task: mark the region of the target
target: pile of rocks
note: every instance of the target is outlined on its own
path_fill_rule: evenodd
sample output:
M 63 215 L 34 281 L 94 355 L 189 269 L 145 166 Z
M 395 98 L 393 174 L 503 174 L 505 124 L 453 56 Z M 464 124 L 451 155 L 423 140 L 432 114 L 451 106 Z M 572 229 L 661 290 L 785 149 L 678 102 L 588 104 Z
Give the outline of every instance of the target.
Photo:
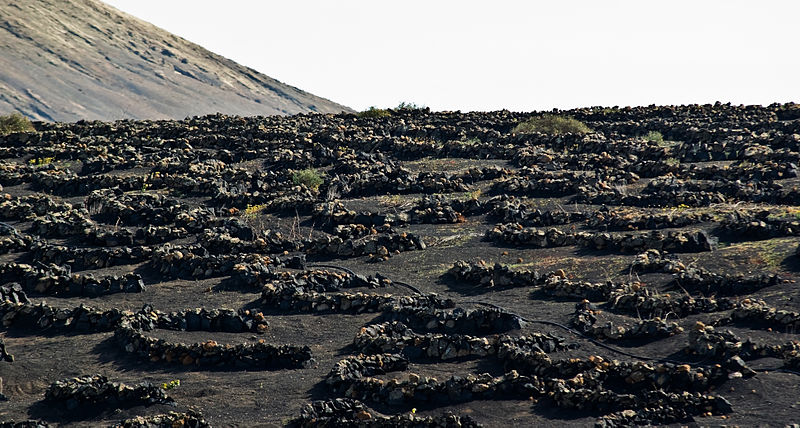
M 168 244 L 154 249 L 150 262 L 150 266 L 162 275 L 172 278 L 193 279 L 203 279 L 231 275 L 237 277 L 236 282 L 250 283 L 250 277 L 260 277 L 269 278 L 275 273 L 274 261 L 269 257 L 258 254 L 233 252 L 232 254 L 218 255 L 211 255 L 204 246 L 195 245 L 191 246 L 173 246 Z
M 64 405 L 68 410 L 83 409 L 89 409 L 95 411 L 99 409 L 108 408 L 118 409 L 140 405 L 163 404 L 173 404 L 174 400 L 167 395 L 163 389 L 146 382 L 136 386 L 131 386 L 118 382 L 111 382 L 103 375 L 90 375 L 53 382 L 45 392 L 45 400 Z
M 554 275 L 548 277 L 542 286 L 535 291 L 545 293 L 557 297 L 563 297 L 583 299 L 587 299 L 591 301 L 605 301 L 610 299 L 614 294 L 627 293 L 639 288 L 637 283 L 629 283 L 619 284 L 609 281 L 602 283 L 593 283 L 585 281 L 572 281 L 561 275 Z
M 530 197 L 560 197 L 575 194 L 579 186 L 588 180 L 584 174 L 578 174 L 570 172 L 561 172 L 557 173 L 549 172 L 541 172 L 525 176 L 511 177 L 496 183 L 492 186 L 492 190 L 493 194 L 507 194 L 522 195 Z
M 6 348 L 5 343 L 2 337 L 0 337 L 0 361 L 13 362 L 14 360 L 14 356 L 7 352 Z M 2 392 L 1 390 L 0 393 Z
M 344 392 L 346 397 L 361 400 L 367 400 L 378 403 L 392 405 L 423 403 L 459 403 L 476 400 L 489 400 L 505 398 L 527 399 L 532 396 L 540 397 L 545 389 L 544 383 L 534 376 L 524 376 L 512 371 L 503 376 L 495 377 L 487 373 L 475 375 L 453 376 L 443 382 L 433 377 L 420 376 L 410 372 L 408 380 L 393 379 L 386 381 L 372 377 L 351 380 Z
M 410 223 L 411 219 L 409 214 L 404 212 L 396 213 L 384 213 L 365 211 L 358 211 L 350 210 L 342 203 L 338 201 L 315 204 L 313 215 L 317 218 L 323 221 L 334 225 L 353 224 L 357 224 L 366 226 L 399 225 Z
M 72 205 L 68 203 L 58 202 L 48 195 L 35 194 L 18 197 L 13 197 L 9 194 L 4 194 L 0 203 L 0 219 L 24 221 L 32 220 L 38 216 L 68 211 L 72 210 Z
M 0 428 L 47 428 L 51 426 L 47 422 L 38 420 L 28 420 L 19 422 L 11 421 L 6 421 L 0 422 Z M 2 397 L 1 393 L 0 397 Z
M 19 252 L 28 251 L 34 241 L 34 239 L 28 236 L 21 234 L 13 234 L 8 236 L 0 236 L 0 255 L 7 254 L 13 252 Z M 7 231 L 7 229 L 3 228 L 3 232 Z
M 613 340 L 626 340 L 635 339 L 656 340 L 683 332 L 683 328 L 674 322 L 670 323 L 658 317 L 652 319 L 640 320 L 631 326 L 614 325 L 613 321 L 607 321 L 601 325 L 597 325 L 599 311 L 593 308 L 588 299 L 576 304 L 576 311 L 572 314 L 571 325 L 585 335 L 598 339 Z
M 614 293 L 607 303 L 612 309 L 649 318 L 664 317 L 671 313 L 678 317 L 684 317 L 693 314 L 717 312 L 734 308 L 737 303 L 727 298 L 698 297 L 682 294 L 675 296 L 668 293 L 658 293 L 645 288 L 640 288 L 635 291 Z
M 273 345 L 265 343 L 262 339 L 255 343 L 249 343 L 233 345 L 220 344 L 212 340 L 192 344 L 174 343 L 161 339 L 146 336 L 136 324 L 128 320 L 122 320 L 119 327 L 115 330 L 114 337 L 118 345 L 127 352 L 136 354 L 153 362 L 162 362 L 176 364 L 202 366 L 258 368 L 265 369 L 298 368 L 306 367 L 313 363 L 311 351 L 308 346 L 301 347 L 288 345 Z
M 693 293 L 700 293 L 704 295 L 731 296 L 748 294 L 766 287 L 772 286 L 782 282 L 782 278 L 778 274 L 762 273 L 745 276 L 744 274 L 738 274 L 737 275 L 712 273 L 702 268 L 689 267 L 674 274 L 673 282 L 684 290 Z
M 23 327 L 44 329 L 49 328 L 82 332 L 104 332 L 114 330 L 120 323 L 123 318 L 133 316 L 133 312 L 114 309 L 104 311 L 86 306 L 82 304 L 74 308 L 61 308 L 50 306 L 45 303 L 33 304 L 28 302 L 22 303 L 15 303 L 11 301 L 3 301 L 0 305 L 0 317 L 3 327 L 9 327 L 13 325 Z
M 43 217 L 36 217 L 32 223 L 30 230 L 31 234 L 49 238 L 60 238 L 79 235 L 80 236 L 87 235 L 89 230 L 96 228 L 96 224 L 89 218 L 88 212 L 82 209 L 70 209 L 72 210 L 55 213 L 49 213 Z
M 373 256 L 377 259 L 387 260 L 394 253 L 426 249 L 426 245 L 420 237 L 412 233 L 404 232 L 400 233 L 390 233 L 375 235 L 369 235 L 361 238 L 344 240 L 339 237 L 326 235 L 318 237 L 303 243 L 303 249 L 308 254 L 328 255 L 342 257 L 355 257 L 367 255 Z
M 85 238 L 87 242 L 96 245 L 111 247 L 122 246 L 145 245 L 150 245 L 162 243 L 187 237 L 188 233 L 183 227 L 155 226 L 148 226 L 141 228 L 137 228 L 133 231 L 123 228 L 115 230 L 91 229 Z
M 355 337 L 354 344 L 360 352 L 372 353 L 404 350 L 413 355 L 423 355 L 436 360 L 446 360 L 470 356 L 484 356 L 496 353 L 496 346 L 487 339 L 478 337 L 432 333 L 421 335 L 414 332 L 403 324 L 398 322 L 388 322 L 364 327 Z
M 235 311 L 231 309 L 210 309 L 198 308 L 176 312 L 164 313 L 153 309 L 151 305 L 147 304 L 132 318 L 132 326 L 147 331 L 158 329 L 163 329 L 179 331 L 207 331 L 212 332 L 216 331 L 236 333 L 249 332 L 264 333 L 268 328 L 268 323 L 263 313 L 246 310 Z
M 175 199 L 162 194 L 148 193 L 125 193 L 112 187 L 103 187 L 102 190 L 93 191 L 85 200 L 85 205 L 89 212 L 94 213 L 97 218 L 103 219 L 112 224 L 118 222 L 127 225 L 135 226 L 139 225 L 164 226 L 175 222 L 179 214 L 190 210 L 190 207 Z
M 84 196 L 95 190 L 117 188 L 121 191 L 126 192 L 141 190 L 147 182 L 146 177 L 140 176 L 126 176 L 103 174 L 84 176 L 79 176 L 72 171 L 56 170 L 37 170 L 30 175 L 30 182 L 35 189 L 55 195 L 67 197 Z M 149 183 L 153 189 L 157 188 L 154 183 Z
M 447 273 L 459 281 L 490 288 L 522 287 L 540 285 L 546 282 L 549 277 L 558 274 L 552 273 L 545 275 L 541 274 L 537 271 L 521 270 L 512 270 L 507 266 L 497 263 L 492 266 L 487 265 L 485 261 L 481 260 L 476 262 L 471 262 L 460 260 L 454 263 Z
M 431 307 L 441 309 L 451 308 L 455 305 L 452 300 L 440 298 L 434 294 L 411 296 L 395 296 L 391 294 L 369 294 L 361 292 L 327 292 L 331 290 L 335 290 L 339 287 L 312 282 L 306 283 L 297 280 L 296 277 L 290 276 L 291 280 L 273 281 L 264 285 L 260 301 L 265 307 L 304 312 L 326 313 L 333 312 L 359 313 L 370 312 L 381 312 L 388 308 L 399 306 L 422 307 Z M 373 282 L 368 280 L 363 282 L 357 275 L 353 280 L 360 284 Z
M 576 245 L 598 250 L 613 250 L 623 252 L 639 252 L 649 249 L 655 249 L 676 252 L 699 252 L 712 250 L 716 244 L 716 240 L 703 231 L 670 231 L 666 233 L 656 230 L 634 234 L 613 234 L 602 232 L 565 232 L 555 228 L 545 230 L 541 229 L 524 227 L 517 223 L 506 223 L 497 225 L 486 232 L 486 239 L 493 242 L 518 246 L 529 246 L 541 248 L 569 246 Z
M 745 299 L 735 306 L 729 316 L 718 321 L 716 325 L 722 325 L 731 323 L 736 324 L 742 324 L 765 328 L 773 328 L 787 332 L 795 332 L 800 331 L 800 313 L 798 312 L 780 309 L 767 305 L 764 301 Z
M 252 253 L 268 254 L 281 253 L 284 251 L 298 251 L 302 249 L 303 245 L 302 240 L 291 240 L 287 239 L 279 232 L 268 230 L 261 233 L 259 237 L 251 240 L 243 239 L 238 236 L 233 236 L 226 231 L 220 231 L 216 229 L 207 229 L 202 234 L 198 240 L 208 252 L 215 254 Z
M 283 271 L 277 273 L 272 277 L 276 281 L 288 283 L 294 286 L 320 292 L 338 291 L 347 288 L 383 288 L 392 283 L 390 279 L 381 276 L 375 277 L 336 271 L 324 269 L 314 269 L 296 273 Z
M 397 371 L 404 371 L 408 368 L 409 360 L 401 354 L 384 353 L 368 355 L 360 354 L 347 357 L 337 362 L 326 377 L 326 384 L 335 390 L 344 390 L 349 384 L 353 380 L 385 374 Z
M 706 416 L 730 414 L 734 410 L 724 397 L 699 393 L 677 393 L 658 390 L 644 392 L 637 394 L 622 394 L 607 390 L 601 390 L 590 388 L 571 388 L 562 384 L 562 388 L 557 388 L 552 397 L 559 407 L 569 409 L 604 411 L 613 411 L 609 414 L 602 416 L 595 426 L 604 427 L 616 427 L 636 425 L 667 424 L 692 420 L 692 416 L 702 415 Z
M 467 335 L 434 333 L 419 334 L 401 323 L 396 321 L 370 325 L 361 329 L 354 339 L 354 346 L 361 352 L 371 353 L 382 352 L 396 352 L 401 351 L 405 354 L 413 357 L 422 356 L 442 361 L 456 358 L 469 357 L 484 357 L 497 354 L 498 350 L 501 346 L 514 346 L 541 352 L 550 352 L 566 349 L 562 338 L 542 333 L 533 333 L 527 336 L 513 337 L 502 335 L 495 335 L 488 337 L 479 337 Z
M 568 224 L 580 222 L 590 218 L 591 214 L 583 211 L 547 210 L 542 210 L 530 207 L 516 200 L 500 197 L 497 198 L 504 198 L 497 201 L 491 213 L 491 215 L 504 223 L 517 223 L 527 227 L 546 227 L 550 226 Z
M 778 345 L 769 345 L 754 343 L 748 338 L 745 342 L 729 331 L 718 331 L 712 326 L 708 326 L 698 321 L 689 334 L 688 350 L 699 355 L 713 358 L 724 362 L 735 378 L 741 375 L 751 376 L 756 373 L 745 365 L 743 361 L 766 357 L 770 357 L 788 360 L 797 356 L 800 351 L 800 342 L 792 341 Z
M 482 426 L 468 416 L 461 416 L 448 413 L 440 416 L 417 416 L 413 414 L 403 414 L 387 417 L 370 410 L 359 401 L 346 398 L 337 398 L 328 400 L 311 402 L 302 409 L 301 415 L 290 422 L 290 426 L 307 428 L 320 426 L 341 427 L 349 426 L 358 427 L 387 428 L 478 428 Z
M 20 285 L 17 283 L 7 283 L 3 285 L 0 285 L 0 302 L 6 303 L 10 303 L 15 305 L 24 304 L 29 304 L 30 301 Z
M 602 205 L 617 205 L 643 207 L 659 207 L 663 208 L 684 206 L 689 207 L 704 207 L 714 204 L 724 203 L 728 200 L 724 195 L 718 192 L 679 190 L 663 190 L 655 189 L 646 194 L 637 194 L 631 195 L 618 189 L 608 190 L 600 190 L 587 186 L 580 186 L 577 192 L 576 201 L 580 203 Z
M 68 265 L 74 270 L 97 269 L 113 266 L 135 264 L 149 260 L 153 254 L 153 248 L 145 246 L 106 248 L 89 248 L 55 245 L 42 241 L 35 241 L 30 246 L 30 253 L 33 259 L 40 263 L 57 265 L 61 266 Z
M 387 305 L 381 318 L 391 321 L 399 321 L 413 329 L 434 332 L 441 332 L 466 334 L 503 332 L 520 329 L 524 323 L 520 317 L 500 309 L 490 308 L 465 309 L 458 307 L 451 310 L 440 309 L 433 307 L 421 307 L 394 305 Z
M 125 420 L 113 426 L 113 428 L 173 428 L 177 427 L 184 428 L 209 428 L 212 426 L 203 417 L 201 413 L 189 410 L 188 412 L 171 412 L 150 416 L 139 416 Z
M 713 220 L 712 216 L 707 213 L 698 213 L 678 211 L 679 212 L 660 212 L 649 214 L 639 214 L 630 212 L 607 210 L 599 210 L 587 216 L 586 226 L 608 230 L 628 230 L 651 229 L 680 228 Z
M 800 223 L 795 216 L 791 216 L 784 218 L 770 218 L 771 213 L 768 209 L 763 211 L 752 213 L 748 213 L 736 211 L 727 216 L 721 223 L 721 227 L 733 236 L 737 238 L 758 239 L 758 240 L 784 236 L 800 236 Z
M 11 263 L 0 264 L 0 277 L 8 281 L 20 282 L 26 290 L 42 294 L 51 295 L 85 296 L 94 297 L 117 292 L 142 292 L 145 287 L 140 275 L 132 272 L 121 275 L 112 275 L 96 278 L 91 273 L 85 274 L 71 274 L 71 268 L 52 264 L 43 265 L 39 268 L 30 265 L 11 262 Z
M 637 255 L 631 263 L 631 270 L 638 272 L 653 272 L 676 273 L 686 270 L 686 267 L 676 255 L 671 255 L 666 252 L 653 249 L 650 249 Z

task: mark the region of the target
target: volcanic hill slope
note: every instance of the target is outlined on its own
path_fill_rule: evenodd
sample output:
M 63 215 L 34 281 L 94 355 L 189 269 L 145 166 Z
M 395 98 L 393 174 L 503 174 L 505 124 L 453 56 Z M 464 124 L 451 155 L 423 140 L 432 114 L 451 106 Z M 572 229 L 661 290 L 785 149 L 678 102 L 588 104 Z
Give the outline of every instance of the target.
M 83 119 L 110 120 L 123 118 L 176 119 L 219 112 L 241 115 L 266 115 L 310 112 L 333 113 L 350 110 L 346 107 L 285 84 L 220 56 L 96 0 L 39 0 L 35 1 L 5 1 L 0 4 L 0 113 L 19 112 L 36 120 L 73 121 Z
M 366 426 L 616 426 L 636 424 L 783 425 L 800 421 L 798 390 L 800 383 L 800 253 L 800 109 L 791 104 L 764 107 L 695 106 L 564 111 L 592 129 L 588 135 L 516 134 L 514 126 L 538 113 L 454 113 L 404 109 L 378 119 L 339 113 L 247 118 L 218 115 L 175 121 L 36 123 L 37 132 L 0 137 L 0 377 L 2 381 L 0 422 L 30 420 L 84 426 L 351 426 L 357 421 Z

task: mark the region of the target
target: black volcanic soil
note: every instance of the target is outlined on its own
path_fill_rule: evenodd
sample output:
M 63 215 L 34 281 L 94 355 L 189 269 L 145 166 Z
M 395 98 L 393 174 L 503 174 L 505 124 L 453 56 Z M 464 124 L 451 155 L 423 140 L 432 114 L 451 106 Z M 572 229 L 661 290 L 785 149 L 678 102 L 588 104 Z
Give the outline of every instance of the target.
M 3 238 L 22 237 L 28 242 L 21 249 L 2 242 L 0 262 L 44 267 L 31 245 L 77 248 L 202 248 L 209 256 L 255 253 L 279 258 L 305 254 L 307 268 L 387 277 L 394 282 L 381 288 L 357 290 L 370 294 L 414 295 L 404 284 L 454 301 L 456 307 L 471 309 L 487 302 L 529 320 L 544 320 L 573 329 L 534 322 L 500 333 L 515 336 L 541 332 L 562 337 L 571 348 L 548 353 L 553 361 L 600 356 L 606 360 L 686 363 L 694 370 L 726 364 L 725 357 L 687 354 L 690 333 L 699 321 L 761 344 L 777 345 L 799 341 L 798 331 L 745 322 L 718 324 L 733 311 L 729 308 L 689 314 L 660 314 L 684 329 L 669 337 L 589 340 L 574 333 L 573 315 L 581 296 L 552 296 L 536 283 L 486 287 L 447 274 L 456 261 L 505 265 L 513 271 L 560 272 L 568 282 L 636 284 L 654 294 L 729 299 L 734 306 L 755 302 L 789 312 L 800 312 L 798 238 L 800 234 L 797 163 L 800 158 L 800 111 L 793 104 L 762 107 L 709 105 L 623 109 L 583 109 L 565 112 L 583 121 L 595 132 L 585 136 L 515 135 L 511 129 L 530 113 L 431 113 L 425 110 L 395 110 L 390 118 L 368 119 L 346 114 L 256 118 L 210 116 L 177 121 L 138 121 L 37 124 L 38 133 L 0 137 L 0 183 L 6 196 L 0 208 Z M 233 272 L 172 275 L 159 272 L 156 255 L 92 270 L 72 261 L 71 274 L 92 274 L 97 278 L 137 273 L 146 287 L 142 292 L 105 292 L 98 296 L 76 296 L 55 287 L 43 292 L 35 286 L 46 273 L 1 275 L 2 284 L 20 283 L 33 305 L 44 302 L 54 308 L 90 307 L 138 312 L 146 303 L 163 313 L 197 308 L 263 311 L 269 328 L 264 332 L 187 331 L 159 329 L 144 333 L 171 343 L 267 344 L 309 346 L 314 360 L 308 367 L 278 368 L 237 365 L 208 366 L 155 361 L 126 351 L 115 338 L 114 328 L 90 332 L 59 326 L 44 329 L 20 319 L 0 326 L 0 335 L 14 362 L 0 361 L 1 392 L 9 399 L 0 403 L 0 421 L 35 419 L 66 426 L 106 426 L 134 416 L 196 409 L 214 426 L 271 426 L 288 424 L 311 401 L 345 397 L 326 385 L 325 378 L 339 360 L 359 354 L 352 341 L 363 327 L 379 321 L 384 312 L 351 313 L 267 307 L 261 300 L 261 286 L 278 278 L 266 276 L 245 287 Z M 666 239 L 646 238 L 635 247 L 620 247 L 609 237 L 603 249 L 582 241 L 560 246 L 490 240 L 485 236 L 499 223 L 513 223 L 503 213 L 540 230 L 615 235 L 704 231 L 710 239 L 708 247 L 667 249 L 686 269 L 728 276 L 778 275 L 770 285 L 735 292 L 681 290 L 674 280 L 681 272 L 643 271 L 631 267 L 638 254 L 663 244 Z M 791 424 L 800 421 L 800 375 L 786 357 L 744 358 L 756 374 L 717 381 L 700 392 L 726 398 L 733 412 L 696 412 L 679 420 L 654 423 L 742 426 Z M 536 398 L 518 396 L 468 400 L 461 403 L 363 400 L 365 406 L 386 415 L 439 415 L 447 411 L 468 416 L 484 426 L 588 426 L 616 411 L 566 409 L 548 395 Z M 168 392 L 176 403 L 74 412 L 44 398 L 49 385 L 56 381 L 94 373 L 125 384 L 181 382 Z M 377 237 L 419 236 L 425 246 L 389 247 L 384 261 L 370 254 L 328 253 L 312 247 L 336 234 L 335 224 L 365 224 Z M 380 379 L 408 379 L 409 372 L 444 380 L 452 376 L 485 373 L 501 377 L 509 368 L 492 356 L 444 360 L 410 357 L 408 371 L 383 374 Z M 97 242 L 90 229 L 119 234 L 152 226 L 187 229 L 185 235 L 147 243 Z M 593 299 L 599 324 L 634 325 L 641 318 L 602 299 Z M 318 190 L 296 183 L 295 172 L 314 167 L 324 179 Z M 561 213 L 587 213 L 586 218 L 537 226 L 536 220 Z M 296 246 L 283 252 L 270 245 L 251 250 L 258 237 Z M 210 241 L 212 237 L 240 235 L 231 249 Z M 34 211 L 43 199 L 73 205 Z M 477 200 L 484 212 L 459 210 L 469 200 Z M 272 264 L 273 271 L 300 274 L 303 270 Z M 649 130 L 662 133 L 663 142 L 644 139 Z M 370 218 L 394 223 L 388 232 Z M 191 226 L 179 213 L 188 213 L 199 222 Z M 644 215 L 655 219 L 640 224 L 633 221 Z M 68 227 L 80 219 L 88 221 L 85 227 Z

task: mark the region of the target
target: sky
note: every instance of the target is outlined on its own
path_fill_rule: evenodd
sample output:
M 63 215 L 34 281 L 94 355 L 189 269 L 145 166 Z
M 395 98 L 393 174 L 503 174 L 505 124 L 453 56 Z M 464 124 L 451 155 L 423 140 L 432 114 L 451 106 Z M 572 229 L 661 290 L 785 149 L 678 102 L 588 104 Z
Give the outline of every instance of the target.
M 731 102 L 735 104 L 768 104 L 774 102 L 800 102 L 800 34 L 796 23 L 800 15 L 800 1 L 630 0 L 488 1 L 414 0 L 394 1 L 368 0 L 303 0 L 281 1 L 255 0 L 104 0 L 108 4 L 278 80 L 361 111 L 369 106 L 390 107 L 406 101 L 438 110 L 484 111 L 504 109 L 526 111 L 593 106 L 613 106 Z

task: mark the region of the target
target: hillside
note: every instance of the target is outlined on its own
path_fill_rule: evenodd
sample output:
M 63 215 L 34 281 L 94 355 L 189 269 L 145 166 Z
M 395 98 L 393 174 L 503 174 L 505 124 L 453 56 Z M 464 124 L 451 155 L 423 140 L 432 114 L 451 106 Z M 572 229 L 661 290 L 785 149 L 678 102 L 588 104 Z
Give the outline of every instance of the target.
M 519 133 L 516 126 L 546 119 L 539 113 L 468 113 L 399 109 L 372 119 L 349 114 L 252 117 L 213 115 L 178 121 L 37 123 L 37 131 L 0 137 L 0 423 L 33 419 L 27 426 L 271 426 L 328 427 L 663 426 L 786 426 L 798 421 L 800 370 L 800 119 L 798 106 L 690 106 L 578 109 L 561 113 L 589 127 L 585 134 Z
M 19 111 L 33 119 L 56 121 L 73 121 L 81 119 L 113 120 L 121 118 L 176 119 L 219 112 L 240 115 L 262 115 L 349 111 L 348 108 L 288 85 L 215 54 L 197 45 L 95 0 L 38 0 L 34 2 L 19 1 L 1 2 L 0 10 L 0 112 Z

